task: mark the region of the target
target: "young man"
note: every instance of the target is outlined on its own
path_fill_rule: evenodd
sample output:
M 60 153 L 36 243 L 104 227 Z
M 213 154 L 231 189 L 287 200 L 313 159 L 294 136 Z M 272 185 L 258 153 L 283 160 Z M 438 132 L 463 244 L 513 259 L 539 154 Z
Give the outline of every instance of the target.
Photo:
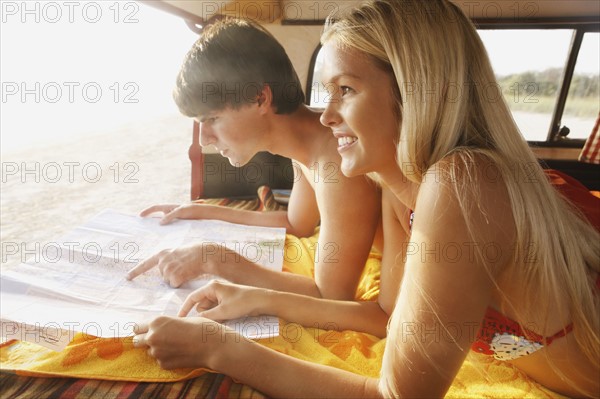
M 258 151 L 267 151 L 290 158 L 294 161 L 295 178 L 287 212 L 253 212 L 200 204 L 172 205 L 155 205 L 143 211 L 142 217 L 158 211 L 165 213 L 163 224 L 175 219 L 216 219 L 243 224 L 286 228 L 288 233 L 302 237 L 312 235 L 320 220 L 319 255 L 315 260 L 314 280 L 304 276 L 269 271 L 240 257 L 236 262 L 227 262 L 227 256 L 203 253 L 201 244 L 158 253 L 142 262 L 129 272 L 128 278 L 132 279 L 153 267 L 158 267 L 164 278 L 171 286 L 176 287 L 202 274 L 214 274 L 235 283 L 334 299 L 353 299 L 358 282 L 379 224 L 381 202 L 377 186 L 365 177 L 348 178 L 341 174 L 338 147 L 353 145 L 333 137 L 331 130 L 320 124 L 321 113 L 304 105 L 304 96 L 298 77 L 283 47 L 264 28 L 247 21 L 228 19 L 209 26 L 187 55 L 177 79 L 174 98 L 181 112 L 200 122 L 201 146 L 212 145 L 235 166 L 245 165 Z

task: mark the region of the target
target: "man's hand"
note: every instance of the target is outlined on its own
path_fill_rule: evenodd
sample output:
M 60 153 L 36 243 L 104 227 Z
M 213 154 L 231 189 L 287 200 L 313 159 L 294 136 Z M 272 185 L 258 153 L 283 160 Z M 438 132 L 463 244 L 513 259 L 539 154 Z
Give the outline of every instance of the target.
M 162 225 L 168 224 L 175 219 L 206 219 L 206 214 L 205 216 L 206 205 L 194 203 L 191 204 L 185 204 L 181 205 L 171 204 L 161 204 L 148 207 L 140 212 L 140 216 L 146 217 L 153 213 L 160 212 L 164 214 L 164 216 L 159 223 Z
M 220 258 L 220 247 L 215 244 L 211 245 L 211 250 L 204 244 L 196 244 L 196 245 L 161 251 L 140 263 L 128 272 L 127 279 L 131 280 L 143 273 L 157 266 L 160 273 L 165 281 L 172 287 L 177 288 L 186 282 L 194 279 L 203 274 L 211 273 L 214 265 Z

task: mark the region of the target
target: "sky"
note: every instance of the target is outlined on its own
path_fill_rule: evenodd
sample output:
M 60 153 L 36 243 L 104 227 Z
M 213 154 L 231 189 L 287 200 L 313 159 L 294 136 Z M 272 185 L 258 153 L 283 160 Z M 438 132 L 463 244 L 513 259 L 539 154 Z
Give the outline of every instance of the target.
M 141 118 L 179 113 L 171 97 L 176 75 L 184 56 L 197 37 L 180 18 L 143 4 L 131 1 L 51 2 L 29 1 L 2 1 L 2 21 L 0 35 L 0 75 L 2 84 L 1 121 L 2 152 L 17 149 L 32 143 L 79 134 L 91 134 Z
M 480 30 L 479 32 L 491 58 L 495 73 L 500 76 L 504 76 L 529 70 L 543 70 L 556 67 L 563 68 L 565 65 L 572 36 L 572 30 L 529 30 L 523 31 L 491 30 Z M 598 33 L 587 33 L 584 38 L 577 65 L 577 71 L 596 75 L 600 74 L 600 59 L 599 55 L 600 43 Z

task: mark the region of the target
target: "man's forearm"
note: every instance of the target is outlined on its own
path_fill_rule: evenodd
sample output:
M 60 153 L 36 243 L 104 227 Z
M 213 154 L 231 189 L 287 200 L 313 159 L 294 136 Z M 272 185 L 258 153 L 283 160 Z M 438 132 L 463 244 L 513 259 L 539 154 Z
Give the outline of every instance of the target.
M 199 205 L 201 210 L 200 214 L 202 219 L 213 219 L 225 221 L 233 223 L 256 226 L 271 227 L 277 227 L 288 228 L 287 213 L 286 211 L 271 211 L 267 212 L 243 210 L 221 206 L 211 205 Z

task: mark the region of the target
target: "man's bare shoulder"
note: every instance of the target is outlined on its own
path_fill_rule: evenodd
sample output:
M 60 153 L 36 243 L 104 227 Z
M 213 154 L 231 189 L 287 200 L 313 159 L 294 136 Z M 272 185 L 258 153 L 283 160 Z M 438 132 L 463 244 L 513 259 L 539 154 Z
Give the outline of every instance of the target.
M 315 191 L 317 195 L 331 195 L 332 191 L 347 195 L 349 199 L 353 195 L 366 196 L 377 195 L 378 189 L 377 185 L 366 176 L 348 177 L 343 174 L 341 168 L 342 159 L 337 150 L 337 140 L 332 136 L 323 140 L 319 140 L 319 146 L 315 146 L 310 158 L 310 162 L 302 163 L 298 161 L 293 161 L 295 172 L 297 176 L 297 180 L 304 179 L 308 182 Z

